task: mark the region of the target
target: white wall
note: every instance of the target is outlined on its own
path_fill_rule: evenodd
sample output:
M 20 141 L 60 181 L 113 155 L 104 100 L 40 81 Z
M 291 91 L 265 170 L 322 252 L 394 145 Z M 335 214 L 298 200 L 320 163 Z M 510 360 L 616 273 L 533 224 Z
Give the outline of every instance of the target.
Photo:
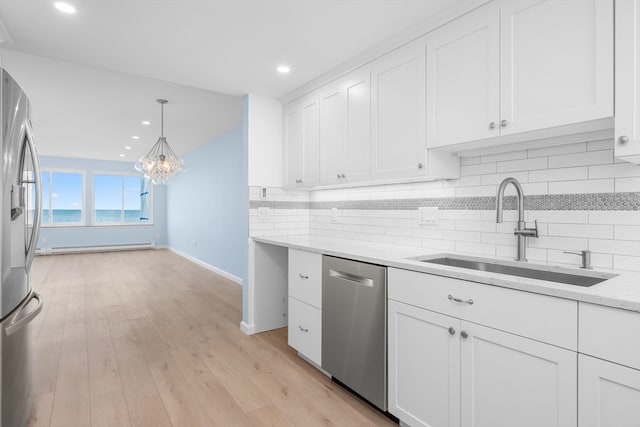
M 248 182 L 250 186 L 281 187 L 282 180 L 282 107 L 279 101 L 250 93 L 247 97 L 248 116 L 247 120 L 248 154 Z

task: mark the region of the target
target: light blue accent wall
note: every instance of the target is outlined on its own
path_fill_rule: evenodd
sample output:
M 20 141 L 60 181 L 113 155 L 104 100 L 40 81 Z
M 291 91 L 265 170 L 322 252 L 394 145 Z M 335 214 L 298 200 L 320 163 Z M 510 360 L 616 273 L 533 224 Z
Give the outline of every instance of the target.
M 248 257 L 248 200 L 247 145 L 242 126 L 240 126 L 187 153 L 184 157 L 185 172 L 175 179 L 167 188 L 167 206 L 168 246 L 242 279 L 244 287 L 247 283 Z
M 158 246 L 167 246 L 166 188 L 162 186 L 153 186 L 153 224 L 113 226 L 58 226 L 41 228 L 38 241 L 38 248 L 58 248 L 84 246 L 123 245 L 124 244 L 154 243 Z M 71 169 L 85 172 L 85 189 L 84 204 L 85 220 L 88 225 L 93 211 L 93 178 L 96 173 L 105 172 L 118 172 L 129 173 L 134 172 L 132 162 L 111 161 L 45 156 L 40 156 L 40 169 Z

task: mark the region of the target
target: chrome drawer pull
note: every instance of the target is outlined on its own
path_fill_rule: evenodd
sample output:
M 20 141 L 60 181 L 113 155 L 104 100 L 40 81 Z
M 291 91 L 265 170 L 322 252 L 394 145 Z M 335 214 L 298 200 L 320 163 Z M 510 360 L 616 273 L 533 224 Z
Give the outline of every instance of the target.
M 473 305 L 474 301 L 472 299 L 464 300 L 454 297 L 450 294 L 449 293 L 448 298 L 449 300 L 460 303 L 466 303 L 470 305 Z
M 308 329 L 304 328 L 300 325 L 299 326 L 299 330 L 303 332 L 308 333 L 309 331 Z
M 309 278 L 309 276 L 305 275 L 303 275 L 299 273 L 299 277 L 302 279 L 306 279 L 305 280 Z

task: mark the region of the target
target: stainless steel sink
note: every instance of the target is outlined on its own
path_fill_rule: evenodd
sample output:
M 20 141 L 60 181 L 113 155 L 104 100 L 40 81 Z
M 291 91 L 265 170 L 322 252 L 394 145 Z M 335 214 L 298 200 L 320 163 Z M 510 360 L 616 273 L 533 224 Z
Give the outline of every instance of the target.
M 480 271 L 484 271 L 508 275 L 535 279 L 573 285 L 578 286 L 589 287 L 607 280 L 616 276 L 615 274 L 602 273 L 598 272 L 576 272 L 575 270 L 562 268 L 531 264 L 523 265 L 513 262 L 448 254 L 438 254 L 438 255 L 418 257 L 413 259 L 427 263 L 443 265 Z

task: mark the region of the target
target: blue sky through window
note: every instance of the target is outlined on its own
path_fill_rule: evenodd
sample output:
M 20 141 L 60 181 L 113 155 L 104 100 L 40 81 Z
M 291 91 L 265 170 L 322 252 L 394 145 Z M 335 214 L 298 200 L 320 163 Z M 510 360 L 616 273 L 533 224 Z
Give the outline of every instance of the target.
M 73 173 L 68 173 L 52 172 L 53 178 L 51 198 L 52 209 L 63 209 L 78 210 L 82 209 L 82 198 L 83 187 L 81 174 Z M 44 206 L 48 207 L 48 199 Z
M 94 178 L 94 191 L 95 203 L 94 205 L 96 210 L 122 210 L 122 177 L 117 175 L 96 175 Z

